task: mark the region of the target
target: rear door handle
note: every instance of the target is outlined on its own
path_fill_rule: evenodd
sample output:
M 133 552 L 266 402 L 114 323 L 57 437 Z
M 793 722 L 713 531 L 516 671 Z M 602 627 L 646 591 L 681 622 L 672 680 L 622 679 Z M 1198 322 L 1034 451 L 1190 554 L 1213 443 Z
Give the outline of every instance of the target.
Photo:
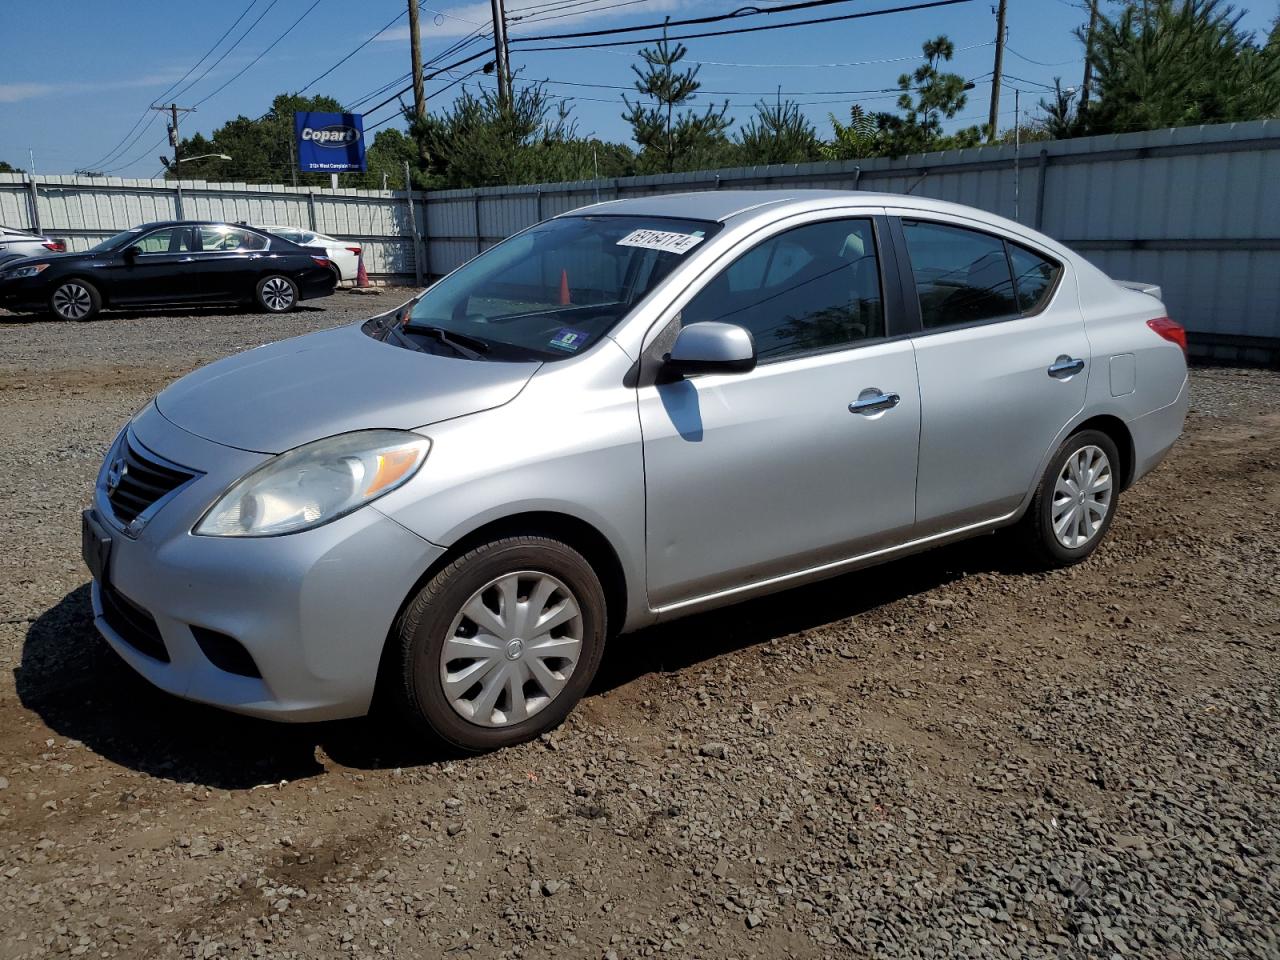
M 1086 362 L 1082 359 L 1074 358 L 1064 354 L 1059 356 L 1047 369 L 1048 375 L 1055 378 L 1065 378 L 1080 372 L 1084 367 Z
M 849 404 L 848 408 L 851 413 L 869 415 L 892 409 L 900 403 L 900 396 L 895 393 L 886 393 L 877 388 L 867 388 L 860 393 L 857 399 Z

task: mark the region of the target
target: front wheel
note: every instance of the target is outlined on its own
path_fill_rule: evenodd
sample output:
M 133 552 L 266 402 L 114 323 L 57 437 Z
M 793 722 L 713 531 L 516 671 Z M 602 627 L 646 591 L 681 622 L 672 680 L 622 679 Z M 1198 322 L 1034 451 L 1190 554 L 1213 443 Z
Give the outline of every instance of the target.
M 59 319 L 69 321 L 85 321 L 93 319 L 100 311 L 102 303 L 101 296 L 97 289 L 87 281 L 75 279 L 62 282 L 51 294 L 49 303 L 51 312 Z
M 256 289 L 256 301 L 261 308 L 272 313 L 284 313 L 293 309 L 298 301 L 298 288 L 290 278 L 280 275 L 269 275 L 258 282 Z
M 1068 566 L 1084 560 L 1097 548 L 1112 523 L 1119 502 L 1120 458 L 1115 443 L 1106 434 L 1096 430 L 1082 430 L 1067 438 L 1052 458 L 1020 526 L 1020 533 L 1033 560 L 1043 567 Z
M 394 696 L 411 725 L 459 750 L 477 752 L 513 745 L 533 738 L 561 723 L 585 692 L 601 660 L 606 627 L 604 590 L 589 564 L 578 552 L 558 541 L 538 536 L 515 536 L 473 548 L 436 574 L 414 597 L 399 620 L 391 642 L 398 644 Z

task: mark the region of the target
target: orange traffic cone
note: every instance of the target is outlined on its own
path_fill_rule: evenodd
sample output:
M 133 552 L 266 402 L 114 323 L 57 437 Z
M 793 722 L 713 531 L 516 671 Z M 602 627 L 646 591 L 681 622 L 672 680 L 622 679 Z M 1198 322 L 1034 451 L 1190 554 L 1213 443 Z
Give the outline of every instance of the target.
M 571 299 L 569 286 L 566 269 L 562 269 L 562 274 L 560 283 L 559 300 L 559 305 L 571 305 Z
M 362 251 L 358 256 L 358 268 L 356 282 L 356 288 L 367 288 L 371 286 L 363 261 Z

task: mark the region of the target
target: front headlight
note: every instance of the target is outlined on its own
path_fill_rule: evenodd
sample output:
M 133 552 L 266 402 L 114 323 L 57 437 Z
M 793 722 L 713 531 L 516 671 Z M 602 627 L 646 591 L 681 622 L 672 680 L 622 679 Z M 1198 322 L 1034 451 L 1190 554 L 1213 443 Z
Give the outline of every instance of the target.
M 406 483 L 418 470 L 429 452 L 430 440 L 416 434 L 397 430 L 364 430 L 312 442 L 275 457 L 240 479 L 214 503 L 193 530 L 196 535 L 230 537 L 262 537 L 298 532 L 335 520 Z
M 44 263 L 13 268 L 4 275 L 8 278 L 13 279 L 35 277 L 50 266 L 50 264 Z

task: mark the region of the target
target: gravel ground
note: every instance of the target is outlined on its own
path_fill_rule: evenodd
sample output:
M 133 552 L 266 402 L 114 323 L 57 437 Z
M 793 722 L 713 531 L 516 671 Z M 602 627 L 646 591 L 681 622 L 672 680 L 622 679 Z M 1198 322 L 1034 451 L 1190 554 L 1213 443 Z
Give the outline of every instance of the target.
M 174 701 L 134 677 L 92 632 L 76 515 L 113 431 L 154 391 L 193 366 L 261 342 L 362 317 L 400 302 L 390 290 L 375 300 L 340 294 L 284 319 L 216 311 L 182 318 L 151 314 L 73 326 L 0 318 L 0 667 L 0 957 L 642 957 L 1280 957 L 1280 375 L 1252 370 L 1196 370 L 1188 433 L 1166 463 L 1126 496 L 1109 542 L 1086 565 L 1045 575 L 1020 572 L 990 537 L 622 639 L 610 650 L 595 689 L 565 726 L 536 743 L 465 761 L 441 759 L 372 721 L 281 728 Z

